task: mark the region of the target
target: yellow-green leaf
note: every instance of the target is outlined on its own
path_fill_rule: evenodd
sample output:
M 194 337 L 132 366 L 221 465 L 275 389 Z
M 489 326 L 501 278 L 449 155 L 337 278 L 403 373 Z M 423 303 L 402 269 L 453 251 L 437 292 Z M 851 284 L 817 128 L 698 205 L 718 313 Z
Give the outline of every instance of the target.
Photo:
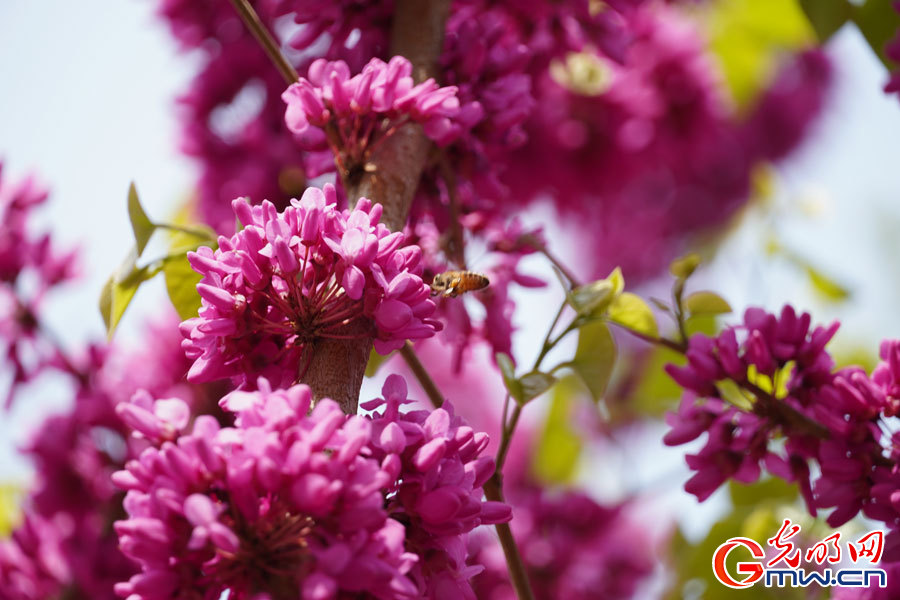
M 202 277 L 192 269 L 186 255 L 187 254 L 167 257 L 163 262 L 163 271 L 168 295 L 177 313 L 182 320 L 197 316 L 201 304 L 201 300 L 196 288 Z
M 137 249 L 137 255 L 140 256 L 150 239 L 156 227 L 149 218 L 141 205 L 136 189 L 135 183 L 130 184 L 128 195 L 128 211 Z
M 684 305 L 690 315 L 714 315 L 730 313 L 732 309 L 726 300 L 714 292 L 708 291 L 698 291 L 687 296 L 684 301 Z
M 718 58 L 726 84 L 738 107 L 750 106 L 773 77 L 781 56 L 785 53 L 808 47 L 816 41 L 813 29 L 796 0 L 713 0 L 705 13 L 706 19 L 705 23 L 712 53 Z
M 675 277 L 679 279 L 686 279 L 692 275 L 701 262 L 701 258 L 697 253 L 692 253 L 675 259 L 670 265 L 669 268 L 670 273 Z
M 140 268 L 136 267 L 137 249 L 133 247 L 129 254 L 116 272 L 107 281 L 102 288 L 99 303 L 99 308 L 107 330 L 107 335 L 110 340 L 141 283 L 155 276 L 159 271 L 158 266 L 148 266 Z
M 842 302 L 846 300 L 850 297 L 850 291 L 839 283 L 834 279 L 828 276 L 811 265 L 807 264 L 803 266 L 815 292 L 821 297 L 826 300 L 834 302 Z
M 19 486 L 8 483 L 2 483 L 0 486 L 0 539 L 6 538 L 13 529 L 18 525 L 21 520 L 21 510 L 19 505 L 22 494 L 22 490 Z
M 370 356 L 366 367 L 365 376 L 370 378 L 375 376 L 380 367 L 396 353 L 392 352 L 386 355 L 381 355 L 373 348 L 370 352 Z
M 534 398 L 539 396 L 552 387 L 557 380 L 555 377 L 549 374 L 537 371 L 532 371 L 519 378 L 519 382 L 522 390 L 523 397 L 523 401 L 527 402 Z
M 624 288 L 624 280 L 621 270 L 617 267 L 607 278 L 595 281 L 578 287 L 572 290 L 568 297 L 569 303 L 580 316 L 597 316 L 605 311 L 611 302 Z
M 579 388 L 576 380 L 570 376 L 561 380 L 554 389 L 550 409 L 532 461 L 532 471 L 538 481 L 552 485 L 570 483 L 575 476 L 578 459 L 583 445 L 580 437 L 571 426 L 572 406 L 577 399 Z
M 504 384 L 511 397 L 518 403 L 522 403 L 524 396 L 523 390 L 520 382 L 515 376 L 515 369 L 511 358 L 506 353 L 496 353 L 495 359 L 500 369 Z
M 609 320 L 640 334 L 652 337 L 658 337 L 658 327 L 652 310 L 644 300 L 635 294 L 625 291 L 614 299 L 609 308 L 608 315 Z
M 617 351 L 614 340 L 606 324 L 601 321 L 593 321 L 579 328 L 579 338 L 575 358 L 568 364 L 585 383 L 595 401 L 602 399 L 605 393 L 616 361 Z

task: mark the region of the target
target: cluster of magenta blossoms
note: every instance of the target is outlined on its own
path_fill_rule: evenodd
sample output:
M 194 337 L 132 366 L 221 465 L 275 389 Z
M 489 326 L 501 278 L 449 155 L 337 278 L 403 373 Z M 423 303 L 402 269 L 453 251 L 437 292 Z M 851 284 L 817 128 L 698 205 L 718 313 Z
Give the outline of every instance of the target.
M 388 63 L 373 57 L 359 74 L 351 77 L 348 65 L 342 61 L 315 60 L 310 66 L 306 77 L 288 87 L 282 96 L 287 106 L 285 117 L 288 129 L 308 142 L 311 150 L 327 146 L 329 156 L 334 155 L 343 169 L 350 173 L 362 168 L 376 146 L 408 121 L 421 124 L 426 135 L 439 144 L 446 144 L 459 133 L 460 127 L 452 121 L 460 109 L 456 86 L 441 87 L 431 78 L 417 85 L 413 80 L 411 62 L 402 56 L 394 56 Z
M 702 501 L 729 478 L 748 484 L 759 478 L 762 464 L 772 474 L 798 483 L 812 515 L 820 508 L 834 508 L 827 520 L 835 528 L 862 512 L 868 517 L 881 520 L 894 529 L 900 529 L 900 512 L 895 505 L 900 479 L 896 464 L 898 438 L 888 436 L 885 418 L 897 414 L 900 373 L 900 343 L 891 340 L 881 345 L 882 362 L 870 376 L 857 366 L 833 370 L 834 362 L 825 348 L 839 325 L 811 328 L 809 314 L 798 315 L 787 305 L 779 317 L 756 308 L 747 310 L 742 326 L 727 328 L 714 339 L 699 334 L 690 339 L 685 366 L 668 365 L 667 371 L 687 392 L 679 409 L 667 419 L 672 428 L 663 440 L 670 445 L 680 445 L 707 433 L 706 443 L 698 453 L 686 456 L 687 464 L 697 473 L 686 483 L 686 489 Z M 885 560 L 900 560 L 900 540 L 891 535 Z M 772 443 L 775 438 L 783 438 L 783 444 Z M 819 472 L 812 482 L 811 472 Z
M 373 338 L 376 350 L 384 354 L 399 348 L 405 340 L 431 337 L 441 324 L 429 318 L 434 310 L 429 288 L 421 279 L 421 251 L 416 246 L 402 246 L 405 236 L 380 224 L 381 206 L 362 198 L 354 210 L 337 210 L 334 186 L 326 185 L 324 189 L 310 188 L 281 213 L 269 202 L 252 207 L 240 198 L 232 206 L 244 227 L 230 238 L 220 237 L 217 250 L 202 248 L 188 256 L 193 268 L 204 277 L 197 287 L 203 302 L 198 317 L 185 321 L 181 326 L 186 354 L 194 361 L 188 376 L 192 382 L 228 378 L 251 383 L 260 375 L 281 386 L 301 380 L 318 340 L 328 339 Z
M 46 297 L 75 276 L 75 251 L 61 251 L 53 244 L 49 233 L 34 231 L 35 211 L 47 200 L 48 192 L 32 177 L 13 182 L 4 177 L 2 161 L 0 164 L 0 350 L 11 367 L 11 378 L 3 405 L 9 408 L 18 388 L 36 378 L 47 369 L 72 370 L 62 350 L 53 338 L 42 327 L 40 313 Z
M 216 597 L 227 591 L 235 598 L 275 598 L 298 594 L 304 600 L 324 600 L 362 595 L 379 599 L 474 598 L 467 580 L 481 569 L 466 565 L 466 534 L 478 525 L 508 521 L 512 514 L 505 504 L 481 501 L 481 487 L 494 471 L 493 459 L 480 455 L 489 441 L 447 410 L 399 412 L 406 401 L 406 383 L 398 376 L 389 377 L 383 389 L 383 397 L 368 404 L 369 409 L 384 405 L 383 413 L 368 417 L 344 415 L 334 402 L 322 399 L 310 412 L 311 394 L 304 384 L 274 391 L 261 379 L 256 392 L 234 391 L 221 400 L 222 407 L 235 415 L 235 426 L 225 428 L 205 414 L 195 418 L 190 432 L 185 430 L 185 409 L 177 410 L 178 400 L 150 400 L 140 396 L 128 422 L 140 422 L 138 431 L 151 444 L 113 478 L 127 493 L 124 505 L 129 517 L 115 524 L 123 552 L 141 565 L 141 572 L 116 588 L 117 593 L 133 600 Z

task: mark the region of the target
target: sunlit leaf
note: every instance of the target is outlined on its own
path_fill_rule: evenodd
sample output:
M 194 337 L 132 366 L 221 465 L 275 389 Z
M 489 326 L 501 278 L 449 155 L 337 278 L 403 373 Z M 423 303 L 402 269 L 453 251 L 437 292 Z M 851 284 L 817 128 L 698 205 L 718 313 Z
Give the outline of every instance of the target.
M 552 387 L 557 380 L 555 377 L 549 374 L 536 371 L 532 371 L 519 378 L 519 382 L 521 387 L 523 396 L 522 401 L 527 402 L 534 398 L 539 396 Z
M 701 262 L 701 258 L 697 253 L 692 253 L 678 258 L 670 264 L 669 269 L 670 273 L 675 277 L 679 279 L 686 279 L 691 276 Z
M 603 313 L 612 301 L 624 288 L 624 279 L 618 266 L 607 278 L 595 281 L 578 287 L 572 290 L 568 297 L 569 303 L 580 316 L 598 316 Z
M 156 227 L 149 218 L 141 205 L 134 182 L 130 184 L 128 195 L 128 211 L 137 249 L 137 255 L 140 256 L 150 239 Z
M 658 336 L 658 326 L 652 310 L 644 300 L 635 294 L 628 292 L 624 292 L 615 298 L 608 310 L 608 316 L 609 320 L 621 325 L 634 332 L 654 338 Z
M 21 511 L 19 506 L 22 494 L 22 490 L 19 486 L 8 483 L 2 483 L 0 486 L 0 539 L 7 537 L 12 530 L 18 525 L 21 519 Z
M 365 372 L 365 376 L 370 378 L 375 376 L 375 375 L 383 364 L 388 360 L 393 357 L 395 353 L 393 352 L 386 355 L 381 355 L 374 348 L 370 351 L 370 355 Z
M 690 315 L 714 315 L 730 313 L 732 309 L 728 302 L 716 293 L 709 291 L 698 291 L 687 296 L 684 300 L 684 305 Z
M 606 324 L 600 321 L 593 321 L 579 328 L 579 336 L 575 358 L 568 364 L 587 386 L 594 400 L 599 401 L 604 396 L 616 361 L 617 351 L 613 338 Z
M 810 264 L 805 264 L 804 268 L 811 284 L 813 288 L 823 299 L 834 302 L 841 302 L 847 300 L 851 294 L 848 289 Z
M 506 353 L 496 353 L 495 359 L 500 369 L 504 384 L 511 397 L 518 403 L 522 403 L 524 398 L 524 392 L 521 384 L 515 376 L 515 368 L 511 358 Z
M 166 258 L 163 262 L 163 271 L 168 295 L 177 313 L 182 320 L 197 316 L 201 304 L 201 300 L 196 288 L 202 277 L 192 269 L 185 254 Z
M 187 258 L 187 252 L 194 251 L 202 245 L 216 249 L 215 233 L 205 225 L 192 223 L 192 204 L 188 202 L 182 205 L 174 217 L 174 227 L 166 226 L 169 233 L 169 254 L 163 262 L 163 269 L 168 296 L 180 318 L 185 319 L 197 316 L 201 302 L 196 286 L 203 277 L 192 269 Z
M 576 474 L 576 468 L 583 444 L 581 438 L 571 426 L 572 406 L 577 400 L 579 386 L 573 377 L 561 379 L 554 389 L 551 405 L 532 462 L 532 471 L 537 480 L 543 483 L 552 485 L 570 483 Z
M 750 105 L 769 82 L 774 74 L 781 54 L 808 47 L 815 42 L 815 32 L 796 0 L 716 0 L 710 3 L 705 22 L 712 52 L 718 58 L 726 84 L 738 106 L 743 107 Z
M 815 31 L 820 43 L 824 43 L 852 17 L 852 5 L 846 0 L 799 0 L 800 5 Z
M 159 271 L 159 266 L 148 266 L 140 268 L 136 267 L 137 255 L 137 249 L 133 248 L 121 266 L 107 281 L 102 288 L 99 303 L 100 310 L 107 332 L 107 336 L 111 339 L 115 331 L 138 288 L 143 282 L 155 276 Z

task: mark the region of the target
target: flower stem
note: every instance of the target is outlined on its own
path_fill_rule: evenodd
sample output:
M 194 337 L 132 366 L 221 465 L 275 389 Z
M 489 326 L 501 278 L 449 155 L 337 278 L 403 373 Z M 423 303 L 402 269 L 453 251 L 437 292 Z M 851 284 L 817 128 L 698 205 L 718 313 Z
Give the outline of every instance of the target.
M 288 85 L 295 83 L 299 78 L 298 74 L 282 53 L 278 44 L 260 19 L 248 0 L 231 0 L 232 4 L 247 27 L 266 53 Z
M 511 582 L 516 593 L 518 600 L 534 600 L 534 595 L 531 589 L 524 563 L 508 523 L 499 523 L 495 526 L 507 563 Z M 496 472 L 484 485 L 485 495 L 491 501 L 505 502 L 502 490 L 500 472 Z
M 400 349 L 400 353 L 403 358 L 423 388 L 432 404 L 436 408 L 440 408 L 443 403 L 443 396 L 428 372 L 418 358 L 411 343 L 408 340 Z

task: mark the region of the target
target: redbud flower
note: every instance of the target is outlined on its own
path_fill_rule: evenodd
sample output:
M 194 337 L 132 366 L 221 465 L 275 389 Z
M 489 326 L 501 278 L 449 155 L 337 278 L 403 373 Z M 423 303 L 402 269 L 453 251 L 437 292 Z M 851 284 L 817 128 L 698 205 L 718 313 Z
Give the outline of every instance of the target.
M 471 594 L 467 580 L 478 568 L 465 565 L 465 535 L 476 526 L 510 519 L 507 505 L 481 501 L 481 485 L 493 471 L 492 459 L 479 456 L 488 441 L 446 410 L 399 412 L 406 401 L 406 383 L 398 376 L 388 377 L 382 397 L 368 406 L 385 406 L 382 416 L 345 416 L 335 402 L 324 398 L 310 411 L 311 393 L 304 384 L 273 391 L 266 380 L 258 381 L 258 391 L 235 391 L 222 398 L 221 407 L 235 415 L 235 427 L 222 427 L 209 416 L 196 417 L 191 432 L 147 449 L 114 475 L 114 482 L 128 491 L 124 502 L 128 518 L 115 524 L 123 552 L 141 565 L 141 572 L 116 588 L 118 594 L 137 600 L 192 596 L 217 597 L 226 590 L 238 597 L 277 591 L 315 600 L 357 595 L 384 599 L 443 598 L 451 587 Z M 180 422 L 168 423 L 175 430 Z
M 287 385 L 301 378 L 316 341 L 327 338 L 374 337 L 376 350 L 384 354 L 399 348 L 405 340 L 427 338 L 440 329 L 440 324 L 428 318 L 434 310 L 429 288 L 421 280 L 421 252 L 416 246 L 401 247 L 405 237 L 378 223 L 382 208 L 362 198 L 354 210 L 338 211 L 334 188 L 327 184 L 324 190 L 310 188 L 281 213 L 269 202 L 251 208 L 243 199 L 233 202 L 234 212 L 246 227 L 230 238 L 220 237 L 218 249 L 202 248 L 188 256 L 193 268 L 204 276 L 197 288 L 203 303 L 198 316 L 181 325 L 186 353 L 194 362 L 188 376 L 191 381 L 205 381 L 228 377 L 252 382 L 258 374 Z
M 288 128 L 296 134 L 306 136 L 313 142 L 322 138 L 322 132 L 308 132 L 310 126 L 323 131 L 333 151 L 349 172 L 363 167 L 372 149 L 406 122 L 420 123 L 429 137 L 442 145 L 452 140 L 459 132 L 459 126 L 452 121 L 460 110 L 455 87 L 440 87 L 432 78 L 416 85 L 412 77 L 412 65 L 405 57 L 395 55 L 388 64 L 377 58 L 372 58 L 359 74 L 351 77 L 348 65 L 342 61 L 315 60 L 310 66 L 307 77 L 289 86 L 282 96 L 287 106 L 285 118 Z
M 667 365 L 667 372 L 687 391 L 678 412 L 666 418 L 672 428 L 663 440 L 667 445 L 680 445 L 707 433 L 706 445 L 696 454 L 686 456 L 689 468 L 697 472 L 684 487 L 703 501 L 730 477 L 745 484 L 757 480 L 763 464 L 771 474 L 797 482 L 812 514 L 819 508 L 835 508 L 827 520 L 835 528 L 850 519 L 869 503 L 875 467 L 883 463 L 879 417 L 888 404 L 885 388 L 892 390 L 890 363 L 881 365 L 872 380 L 859 368 L 846 368 L 832 373 L 834 362 L 824 347 L 837 330 L 838 324 L 812 328 L 809 314 L 797 315 L 791 306 L 785 306 L 779 317 L 756 308 L 747 309 L 742 326 L 727 328 L 715 338 L 698 335 L 690 338 L 684 366 Z M 737 405 L 722 385 L 727 379 L 747 393 Z M 819 477 L 810 482 L 810 461 L 818 463 Z M 786 438 L 782 449 L 769 444 L 774 437 Z M 883 345 L 883 356 L 890 361 L 891 344 Z

